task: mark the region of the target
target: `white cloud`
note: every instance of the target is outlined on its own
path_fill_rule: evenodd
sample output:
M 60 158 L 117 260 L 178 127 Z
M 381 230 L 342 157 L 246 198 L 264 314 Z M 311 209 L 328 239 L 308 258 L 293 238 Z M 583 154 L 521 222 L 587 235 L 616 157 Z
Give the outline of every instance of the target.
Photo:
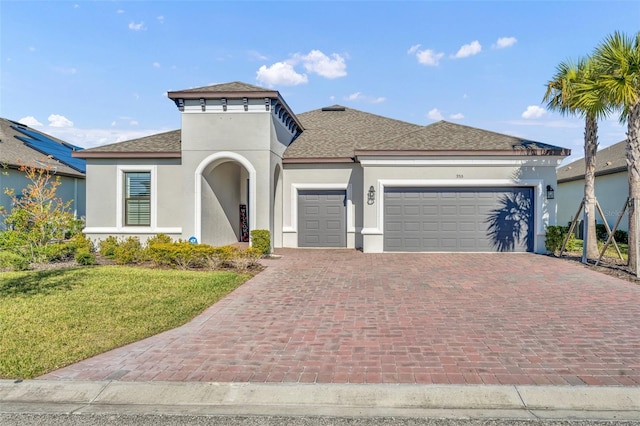
M 444 57 L 444 53 L 438 53 L 433 50 L 429 49 L 421 50 L 415 49 L 412 47 L 410 51 L 414 50 L 418 61 L 421 64 L 429 66 L 438 66 L 441 58 Z
M 461 113 L 455 113 L 457 114 L 452 114 L 448 117 L 451 119 L 456 120 L 460 120 L 464 118 L 464 115 Z
M 436 108 L 434 108 L 427 113 L 427 117 L 430 119 L 435 120 L 443 120 L 444 117 L 442 115 L 440 111 Z
M 144 26 L 144 22 L 136 23 L 132 21 L 132 22 L 129 23 L 128 28 L 131 30 L 135 31 L 139 31 L 146 30 L 146 27 Z
M 291 64 L 286 62 L 276 62 L 269 67 L 262 65 L 257 72 L 257 80 L 263 84 L 266 84 L 271 86 L 276 85 L 294 86 L 301 84 L 305 84 L 308 82 L 308 78 L 306 74 L 300 74 L 296 72 Z
M 326 78 L 332 79 L 347 76 L 345 60 L 341 55 L 334 53 L 330 57 L 318 50 L 312 50 L 306 55 L 295 54 L 293 59 L 302 61 L 303 65 L 307 72 L 314 73 Z
M 155 68 L 160 68 L 161 66 L 159 62 L 155 62 L 151 65 Z
M 250 60 L 258 60 L 263 61 L 268 59 L 268 57 L 264 55 L 259 52 L 254 50 L 251 50 L 247 52 L 247 54 Z
M 122 9 L 119 9 L 115 12 L 118 14 L 123 14 L 126 12 Z
M 55 114 L 51 114 L 48 118 L 50 128 L 51 127 L 61 128 L 64 127 L 73 127 L 73 122 L 61 115 Z
M 453 57 L 456 58 L 463 58 L 475 55 L 481 52 L 482 48 L 480 42 L 476 40 L 468 44 L 463 45 Z
M 416 53 L 419 49 L 421 46 L 421 44 L 417 44 L 412 46 L 411 46 L 407 52 L 407 54 L 412 55 Z
M 344 97 L 344 100 L 349 101 L 359 101 L 371 103 L 375 104 L 384 102 L 387 99 L 384 97 L 376 97 L 365 95 L 360 92 L 356 92 Z
M 323 77 L 331 79 L 347 76 L 345 58 L 338 54 L 334 53 L 329 56 L 318 50 L 311 50 L 308 54 L 304 55 L 298 53 L 293 55 L 290 59 L 283 61 L 277 62 L 268 67 L 265 65 L 261 66 L 257 72 L 257 81 L 271 85 L 296 85 L 308 83 L 308 77 L 306 73 L 300 73 L 296 71 L 294 67 L 301 63 L 308 73 L 314 73 Z
M 494 48 L 499 49 L 510 47 L 516 44 L 518 40 L 514 37 L 501 37 L 500 39 L 499 37 L 495 45 L 493 45 Z
M 27 49 L 31 52 L 35 52 L 37 49 L 33 46 L 31 46 Z
M 140 123 L 136 120 L 132 120 L 128 123 L 132 126 L 138 126 L 139 124 Z
M 22 118 L 18 120 L 18 122 L 32 127 L 37 127 L 42 126 L 42 122 L 41 124 L 35 117 L 31 116 L 27 116 Z
M 114 121 L 112 121 L 111 126 L 114 127 L 118 124 L 117 123 L 114 119 Z
M 161 24 L 163 24 L 165 19 L 165 17 L 161 15 L 157 17 L 158 22 Z
M 526 110 L 521 114 L 522 118 L 527 119 L 536 119 L 541 117 L 545 114 L 546 110 L 545 109 L 535 105 L 530 105 L 532 106 L 528 106 Z

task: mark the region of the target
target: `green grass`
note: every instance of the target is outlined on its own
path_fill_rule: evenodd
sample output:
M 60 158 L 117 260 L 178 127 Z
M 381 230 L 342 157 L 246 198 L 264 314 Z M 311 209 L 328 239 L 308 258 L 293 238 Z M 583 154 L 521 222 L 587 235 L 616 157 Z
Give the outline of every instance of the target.
M 116 266 L 103 266 L 40 271 L 16 272 L 0 272 L 0 378 L 32 378 L 89 357 L 181 325 L 185 323 L 247 280 L 250 276 L 228 272 L 212 272 L 161 270 Z
M 567 245 L 566 250 L 573 253 L 582 253 L 583 247 L 583 240 L 577 239 L 571 239 Z M 604 254 L 605 257 L 609 257 L 619 259 L 619 257 L 614 245 L 611 243 Z M 628 245 L 621 243 L 617 243 L 619 249 L 625 261 L 628 260 Z M 600 250 L 604 247 L 604 242 L 598 240 L 598 250 Z

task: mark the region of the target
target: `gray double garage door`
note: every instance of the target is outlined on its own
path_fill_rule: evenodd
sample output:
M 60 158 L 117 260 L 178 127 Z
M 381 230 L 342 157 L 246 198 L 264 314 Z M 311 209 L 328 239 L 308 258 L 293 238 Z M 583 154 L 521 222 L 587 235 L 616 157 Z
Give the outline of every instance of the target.
M 394 188 L 386 187 L 384 194 L 384 250 L 423 252 L 435 251 L 458 252 L 533 251 L 533 231 L 534 227 L 533 190 L 529 187 L 489 188 Z M 346 191 L 324 191 L 315 190 L 299 192 L 299 247 L 346 247 Z

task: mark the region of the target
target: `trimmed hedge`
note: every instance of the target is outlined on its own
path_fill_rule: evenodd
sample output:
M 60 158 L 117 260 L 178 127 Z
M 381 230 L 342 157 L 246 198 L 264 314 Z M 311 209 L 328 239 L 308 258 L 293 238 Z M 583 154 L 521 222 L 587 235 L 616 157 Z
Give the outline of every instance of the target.
M 271 251 L 271 243 L 270 232 L 267 230 L 252 230 L 251 235 L 252 247 L 260 251 L 264 255 L 269 255 Z

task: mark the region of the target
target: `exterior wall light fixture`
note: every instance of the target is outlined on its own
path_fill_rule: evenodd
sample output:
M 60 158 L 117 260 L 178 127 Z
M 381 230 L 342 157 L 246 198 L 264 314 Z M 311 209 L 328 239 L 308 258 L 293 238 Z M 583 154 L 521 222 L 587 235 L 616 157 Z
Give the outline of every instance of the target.
M 554 189 L 549 185 L 547 185 L 546 188 L 546 198 L 549 200 L 554 199 L 555 197 Z
M 367 194 L 367 204 L 369 205 L 373 205 L 375 202 L 375 196 L 376 190 L 375 192 L 374 186 L 370 186 L 370 187 Z

